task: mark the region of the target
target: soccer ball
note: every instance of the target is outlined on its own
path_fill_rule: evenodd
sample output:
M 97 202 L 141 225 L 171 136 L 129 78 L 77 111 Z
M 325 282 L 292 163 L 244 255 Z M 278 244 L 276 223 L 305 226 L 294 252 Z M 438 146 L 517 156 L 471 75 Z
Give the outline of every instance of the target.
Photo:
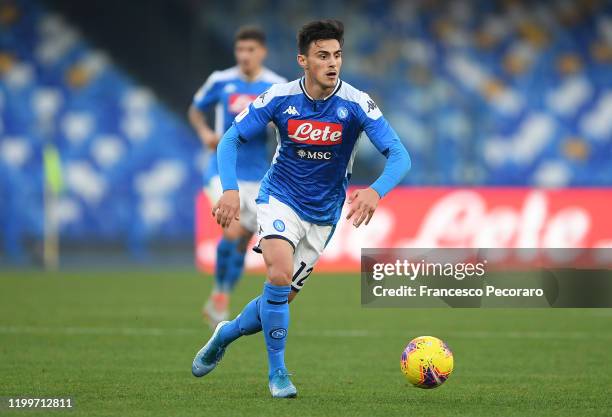
M 405 376 L 411 384 L 417 387 L 427 389 L 436 388 L 446 381 L 452 372 L 453 368 L 453 353 L 443 341 L 435 337 L 429 336 L 422 336 L 416 338 L 411 341 L 402 353 L 401 360 L 401 369 Z

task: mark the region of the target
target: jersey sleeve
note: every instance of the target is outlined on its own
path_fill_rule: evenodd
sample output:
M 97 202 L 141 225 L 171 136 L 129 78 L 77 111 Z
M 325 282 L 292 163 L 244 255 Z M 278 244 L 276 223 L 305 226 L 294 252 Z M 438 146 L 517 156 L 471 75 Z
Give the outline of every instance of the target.
M 220 100 L 221 96 L 222 88 L 222 83 L 218 79 L 218 72 L 213 72 L 208 78 L 204 84 L 200 87 L 194 96 L 192 102 L 194 106 L 200 110 L 204 110 L 208 107 L 215 104 Z
M 274 85 L 257 97 L 249 106 L 236 116 L 233 123 L 239 134 L 242 141 L 248 141 L 253 137 L 265 130 L 269 122 L 272 121 L 276 105 L 274 93 Z
M 386 156 L 392 146 L 400 141 L 399 136 L 389 124 L 376 104 L 367 93 L 362 93 L 359 102 L 361 127 L 366 133 L 371 142 L 372 142 L 379 152 Z

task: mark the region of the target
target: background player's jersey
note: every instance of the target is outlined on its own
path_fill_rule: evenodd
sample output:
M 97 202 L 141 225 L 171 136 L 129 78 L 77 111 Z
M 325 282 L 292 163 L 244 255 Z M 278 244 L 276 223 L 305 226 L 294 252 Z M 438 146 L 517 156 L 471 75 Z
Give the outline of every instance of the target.
M 275 83 L 285 83 L 286 79 L 264 67 L 258 78 L 253 81 L 247 81 L 237 66 L 221 71 L 214 71 L 204 84 L 196 93 L 193 99 L 194 106 L 203 111 L 210 106 L 215 106 L 215 132 L 221 136 L 231 125 L 236 115 L 246 108 L 256 97 Z M 269 166 L 266 145 L 267 131 L 263 129 L 251 138 L 250 143 L 239 150 L 237 161 L 237 179 L 247 181 L 260 181 Z M 218 173 L 216 152 L 210 152 L 208 164 L 204 173 L 204 179 L 206 183 Z
M 258 202 L 266 202 L 271 195 L 293 208 L 302 219 L 317 224 L 335 224 L 339 219 L 356 150 L 356 145 L 361 132 L 365 131 L 372 142 L 381 153 L 385 154 L 393 142 L 400 139 L 384 118 L 376 105 L 369 96 L 344 82 L 340 81 L 331 95 L 321 100 L 315 100 L 308 96 L 303 85 L 304 81 L 300 79 L 284 84 L 276 84 L 258 97 L 250 106 L 237 116 L 234 122 L 243 143 L 239 150 L 262 132 L 269 121 L 274 121 L 279 133 L 279 144 L 271 166 L 261 184 Z

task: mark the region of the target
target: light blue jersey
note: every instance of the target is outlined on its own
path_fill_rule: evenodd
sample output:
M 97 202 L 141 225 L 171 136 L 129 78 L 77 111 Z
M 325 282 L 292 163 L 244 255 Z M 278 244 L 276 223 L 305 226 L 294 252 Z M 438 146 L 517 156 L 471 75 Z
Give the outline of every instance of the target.
M 386 156 L 392 147 L 402 146 L 398 136 L 385 119 L 373 100 L 365 93 L 340 80 L 331 95 L 319 101 L 307 96 L 302 78 L 285 84 L 276 84 L 258 97 L 250 106 L 237 116 L 234 122 L 242 143 L 239 152 L 265 131 L 267 125 L 271 120 L 278 127 L 279 143 L 272 164 L 261 183 L 258 203 L 266 203 L 271 195 L 291 207 L 303 220 L 318 224 L 335 224 L 339 219 L 360 135 L 364 132 L 379 151 Z
M 247 107 L 256 97 L 275 83 L 285 83 L 286 79 L 264 67 L 258 78 L 253 81 L 247 81 L 237 66 L 221 71 L 214 71 L 204 84 L 197 92 L 193 99 L 193 105 L 200 110 L 204 111 L 211 106 L 215 105 L 215 130 L 220 136 L 230 127 L 235 116 Z M 240 148 L 237 160 L 237 179 L 245 181 L 260 181 L 269 166 L 266 146 L 267 132 L 263 128 L 262 131 L 252 137 L 248 144 Z M 205 183 L 218 174 L 216 152 L 211 152 L 207 166 L 204 172 L 204 179 Z

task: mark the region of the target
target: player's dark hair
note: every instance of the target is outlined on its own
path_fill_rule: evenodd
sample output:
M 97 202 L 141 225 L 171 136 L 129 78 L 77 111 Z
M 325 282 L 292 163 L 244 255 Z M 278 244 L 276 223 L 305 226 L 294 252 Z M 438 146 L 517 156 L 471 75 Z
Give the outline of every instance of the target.
M 313 21 L 306 24 L 298 31 L 297 38 L 298 50 L 300 54 L 305 55 L 307 54 L 311 43 L 320 40 L 335 39 L 339 42 L 341 47 L 343 44 L 344 26 L 341 21 L 334 19 Z
M 234 41 L 237 42 L 241 40 L 254 40 L 258 42 L 265 47 L 266 43 L 266 36 L 264 31 L 260 27 L 256 26 L 241 26 L 237 31 L 234 38 Z

